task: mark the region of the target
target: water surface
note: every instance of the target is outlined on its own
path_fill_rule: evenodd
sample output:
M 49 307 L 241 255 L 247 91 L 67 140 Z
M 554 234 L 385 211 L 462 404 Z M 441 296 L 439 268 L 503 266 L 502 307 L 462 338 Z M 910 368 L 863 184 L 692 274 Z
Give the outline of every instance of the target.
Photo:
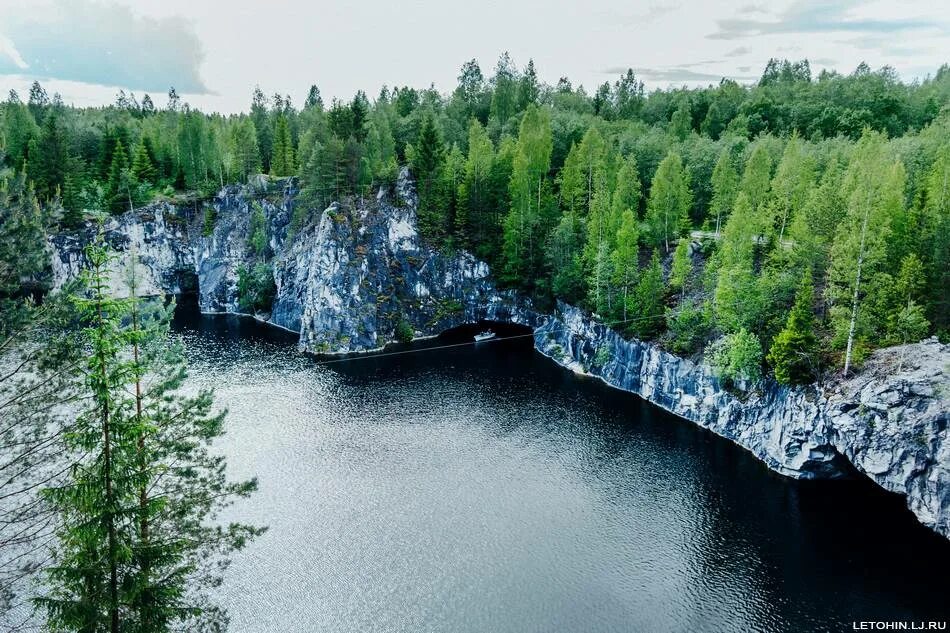
M 729 442 L 629 395 L 568 373 L 532 350 L 530 338 L 323 366 L 295 352 L 295 336 L 235 316 L 202 317 L 182 307 L 175 324 L 187 347 L 195 383 L 216 388 L 219 403 L 230 409 L 226 435 L 219 444 L 235 477 L 258 476 L 261 491 L 230 509 L 227 517 L 270 526 L 267 533 L 235 557 L 220 596 L 232 615 L 232 631 L 244 633 L 385 632 L 846 631 L 854 620 L 947 620 L 947 571 L 950 567 L 950 543 L 918 525 L 901 500 L 864 481 L 795 482 L 771 473 L 750 455 Z

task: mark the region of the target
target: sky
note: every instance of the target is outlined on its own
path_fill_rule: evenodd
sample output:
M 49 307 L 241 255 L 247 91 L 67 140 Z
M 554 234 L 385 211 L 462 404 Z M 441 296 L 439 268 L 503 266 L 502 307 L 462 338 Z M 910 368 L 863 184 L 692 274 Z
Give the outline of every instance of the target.
M 891 65 L 904 80 L 922 79 L 950 60 L 950 3 L 931 0 L 796 0 L 776 2 L 749 0 L 701 1 L 559 0 L 361 0 L 357 2 L 227 0 L 0 0 L 0 96 L 15 88 L 25 99 L 32 80 L 40 80 L 49 93 L 59 92 L 65 102 L 79 106 L 111 103 L 120 89 L 141 96 L 148 92 L 158 107 L 164 106 L 170 85 L 193 107 L 227 113 L 247 110 L 255 84 L 267 94 L 288 94 L 300 106 L 311 84 L 317 84 L 326 102 L 335 97 L 349 99 L 360 88 L 373 98 L 383 86 L 435 87 L 446 94 L 454 88 L 461 64 L 475 58 L 488 77 L 501 53 L 507 50 L 520 68 L 532 57 L 541 79 L 553 85 L 562 75 L 590 91 L 631 67 L 648 89 L 715 84 L 724 76 L 742 82 L 756 81 L 769 57 L 809 60 L 814 73 L 826 67 L 848 74 L 863 60 L 873 68 Z

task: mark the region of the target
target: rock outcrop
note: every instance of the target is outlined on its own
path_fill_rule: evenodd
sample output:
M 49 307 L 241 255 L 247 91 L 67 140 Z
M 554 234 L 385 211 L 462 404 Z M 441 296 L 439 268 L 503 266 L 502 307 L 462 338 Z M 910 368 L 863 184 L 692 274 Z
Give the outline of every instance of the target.
M 744 447 L 775 471 L 794 478 L 833 478 L 859 471 L 888 490 L 904 495 L 910 508 L 923 524 L 950 538 L 950 347 L 933 339 L 910 346 L 877 351 L 859 376 L 825 385 L 791 389 L 769 382 L 743 391 L 725 388 L 707 366 L 670 354 L 655 344 L 628 340 L 580 310 L 561 304 L 552 316 L 537 312 L 527 300 L 495 288 L 487 265 L 463 251 L 440 252 L 423 243 L 416 228 L 416 194 L 405 169 L 395 186 L 368 200 L 330 206 L 288 239 L 297 193 L 293 180 L 258 183 L 256 187 L 227 187 L 210 203 L 214 229 L 201 213 L 186 223 L 165 202 L 113 220 L 105 228 L 107 240 L 121 252 L 133 248 L 141 260 L 146 293 L 198 291 L 200 309 L 207 312 L 238 312 L 237 270 L 268 258 L 277 291 L 270 311 L 256 317 L 300 333 L 299 349 L 316 353 L 342 353 L 377 349 L 407 331 L 417 336 L 433 335 L 453 327 L 482 320 L 517 323 L 535 329 L 535 348 L 567 368 L 600 378 L 608 384 L 639 395 Z M 84 265 L 81 246 L 91 238 L 91 230 L 53 238 L 53 272 L 57 288 Z M 264 215 L 269 254 L 253 253 L 249 247 L 250 216 L 258 211 Z M 120 289 L 120 266 L 113 276 Z
M 128 255 L 135 253 L 137 264 L 135 272 L 138 292 L 143 295 L 176 294 L 195 291 L 194 259 L 188 236 L 188 227 L 173 205 L 162 202 L 108 220 L 100 227 L 104 240 L 119 255 L 110 262 L 108 274 L 109 283 L 118 296 L 127 296 L 130 271 Z M 58 290 L 68 281 L 77 277 L 88 264 L 84 248 L 93 241 L 100 228 L 96 226 L 87 226 L 80 230 L 56 235 L 51 238 L 52 255 L 51 264 L 53 289 Z
M 510 293 L 497 292 L 490 277 L 488 266 L 464 251 L 442 254 L 423 243 L 416 228 L 416 195 L 407 171 L 403 170 L 393 191 L 381 190 L 372 202 L 348 207 L 335 203 L 325 210 L 317 223 L 303 229 L 286 251 L 276 258 L 274 266 L 277 294 L 270 320 L 277 325 L 300 332 L 300 349 L 311 352 L 348 352 L 374 349 L 393 340 L 401 322 L 418 336 L 434 334 L 459 325 L 485 319 L 532 324 L 533 315 L 527 302 Z
M 904 495 L 911 510 L 923 524 L 950 538 L 950 443 L 947 436 L 950 419 L 950 347 L 934 338 L 919 343 L 875 352 L 859 375 L 825 385 L 791 389 L 769 382 L 742 393 L 726 389 L 706 366 L 670 354 L 651 343 L 627 340 L 572 307 L 561 304 L 557 316 L 539 327 L 534 335 L 537 350 L 578 373 L 599 377 L 610 385 L 636 394 L 743 446 L 776 472 L 795 478 L 832 478 L 859 471 L 887 490 Z

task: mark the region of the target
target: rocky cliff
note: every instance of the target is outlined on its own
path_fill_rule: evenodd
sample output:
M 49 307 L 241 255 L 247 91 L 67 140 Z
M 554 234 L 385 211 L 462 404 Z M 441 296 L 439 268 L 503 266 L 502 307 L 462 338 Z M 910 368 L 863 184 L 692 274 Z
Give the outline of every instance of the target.
M 610 385 L 637 394 L 744 447 L 777 472 L 796 478 L 834 478 L 858 471 L 888 490 L 906 496 L 908 505 L 922 523 L 950 538 L 950 443 L 947 436 L 950 419 L 950 346 L 933 339 L 899 348 L 876 351 L 858 376 L 826 385 L 789 389 L 770 382 L 740 393 L 725 388 L 706 366 L 669 354 L 654 344 L 624 339 L 571 306 L 560 305 L 557 315 L 535 330 L 536 349 L 562 365 L 580 373 L 598 377 Z
M 203 312 L 238 312 L 238 270 L 265 259 L 272 268 L 276 294 L 270 311 L 256 317 L 300 333 L 299 349 L 317 354 L 373 350 L 396 338 L 399 330 L 421 337 L 482 320 L 518 323 L 535 329 L 535 348 L 563 366 L 604 380 L 609 385 L 635 393 L 744 447 L 775 471 L 794 478 L 830 478 L 860 472 L 886 489 L 902 495 L 923 524 L 950 538 L 950 347 L 934 340 L 875 353 L 860 376 L 820 387 L 790 389 L 767 383 L 739 393 L 720 384 L 708 367 L 667 353 L 655 344 L 625 339 L 580 310 L 561 304 L 552 316 L 537 312 L 528 301 L 494 287 L 487 265 L 464 252 L 438 252 L 423 243 L 416 228 L 416 194 L 405 170 L 394 187 L 380 191 L 373 199 L 336 203 L 301 224 L 295 236 L 288 236 L 298 193 L 292 180 L 223 189 L 204 211 L 185 223 L 170 204 L 159 204 L 110 221 L 105 236 L 121 252 L 135 251 L 145 270 L 147 292 L 180 292 L 196 288 Z M 81 245 L 89 240 L 91 231 L 54 237 L 53 270 L 57 287 L 83 266 Z M 267 254 L 250 252 L 250 214 L 260 211 L 266 220 Z M 112 278 L 120 285 L 121 264 Z

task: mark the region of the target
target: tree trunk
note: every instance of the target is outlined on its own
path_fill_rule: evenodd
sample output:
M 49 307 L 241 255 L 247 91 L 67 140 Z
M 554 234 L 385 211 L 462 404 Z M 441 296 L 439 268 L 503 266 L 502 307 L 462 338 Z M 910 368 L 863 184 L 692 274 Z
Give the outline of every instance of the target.
M 117 539 L 115 521 L 115 498 L 112 475 L 111 414 L 108 394 L 102 401 L 101 419 L 103 436 L 103 463 L 107 510 L 106 515 L 109 576 L 109 603 L 108 608 L 111 633 L 119 633 L 119 611 L 117 555 Z M 104 291 L 101 280 L 101 275 L 97 274 L 96 279 L 97 313 L 99 332 L 100 337 L 105 337 L 102 298 Z M 99 354 L 101 389 L 108 389 L 108 379 L 106 357 L 100 341 Z
M 870 213 L 870 188 L 867 194 L 865 213 L 862 224 L 861 236 L 857 262 L 854 289 L 852 303 L 852 310 L 847 341 L 844 371 L 844 375 L 847 376 L 850 368 L 859 302 L 859 292 L 864 255 L 866 236 Z

